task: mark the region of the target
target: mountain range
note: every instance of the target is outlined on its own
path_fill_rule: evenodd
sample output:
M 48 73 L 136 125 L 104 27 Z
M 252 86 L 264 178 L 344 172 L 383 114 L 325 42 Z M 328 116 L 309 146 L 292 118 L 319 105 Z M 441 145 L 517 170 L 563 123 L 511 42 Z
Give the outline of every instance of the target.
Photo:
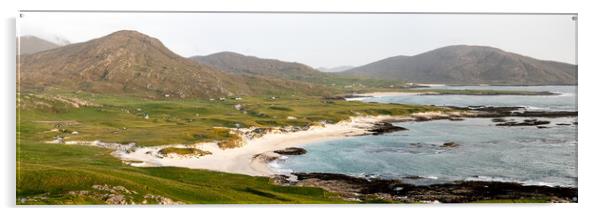
M 327 75 L 323 73 L 303 64 L 292 62 L 287 62 L 274 59 L 267 59 L 249 56 L 233 52 L 221 52 L 205 56 L 194 56 L 189 58 L 203 65 L 208 65 L 220 70 L 230 72 L 237 74 L 246 74 L 280 78 L 288 80 L 309 81 L 314 81 Z
M 479 46 L 456 45 L 441 48 L 413 56 L 395 56 L 338 73 L 343 76 L 358 77 L 367 77 L 386 80 L 396 80 L 417 83 L 431 83 L 465 85 L 485 84 L 504 85 L 577 85 L 577 66 L 565 63 L 540 60 L 491 47 Z
M 325 88 L 308 83 L 250 74 L 235 74 L 223 71 L 213 67 L 198 63 L 178 55 L 166 48 L 159 40 L 135 31 L 123 30 L 97 39 L 21 56 L 19 65 L 20 77 L 19 82 L 23 89 L 33 89 L 42 90 L 50 88 L 100 93 L 121 94 L 155 98 L 160 97 L 175 97 L 179 98 L 202 97 L 218 97 L 236 95 L 279 94 L 299 93 L 320 95 L 327 92 Z
M 310 83 L 316 86 L 321 86 L 328 89 L 328 92 L 332 94 L 340 93 L 342 88 L 346 91 L 350 91 L 361 90 L 372 87 L 402 86 L 403 82 L 396 81 L 378 80 L 367 78 L 359 78 L 339 76 L 333 73 L 325 73 L 301 63 L 262 58 L 231 52 L 221 52 L 205 56 L 196 56 L 190 57 L 190 59 L 204 65 L 212 67 L 219 70 L 241 75 L 249 75 L 295 81 L 306 83 Z
M 477 46 L 450 46 L 413 56 L 396 56 L 338 73 L 325 73 L 303 64 L 272 59 L 267 59 L 230 52 L 222 52 L 204 56 L 183 57 L 171 51 L 157 39 L 135 31 L 123 30 L 89 41 L 61 46 L 50 44 L 32 37 L 22 38 L 18 65 L 19 75 L 18 83 L 22 90 L 42 91 L 52 89 L 137 96 L 153 98 L 167 97 L 176 98 L 209 98 L 230 96 L 259 95 L 330 95 L 346 91 L 364 90 L 366 86 L 391 88 L 397 86 L 402 86 L 404 82 L 426 83 L 461 84 L 538 85 L 553 84 L 577 84 L 577 66 L 560 62 L 544 61 L 500 50 L 496 48 Z

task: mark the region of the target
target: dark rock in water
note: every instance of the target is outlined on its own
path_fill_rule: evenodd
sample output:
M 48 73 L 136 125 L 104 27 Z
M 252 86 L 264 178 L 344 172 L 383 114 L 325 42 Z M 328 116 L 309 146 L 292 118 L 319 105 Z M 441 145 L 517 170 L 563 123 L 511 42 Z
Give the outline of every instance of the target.
M 539 129 L 545 129 L 550 127 L 542 126 L 535 126 Z
M 522 122 L 508 122 L 496 124 L 496 126 L 532 126 L 545 125 L 550 123 L 550 121 L 546 121 L 534 119 L 527 119 Z
M 501 118 L 494 118 L 490 120 L 493 122 L 505 122 L 508 120 Z
M 558 123 L 555 125 L 562 126 L 569 126 L 572 124 L 566 123 Z
M 442 143 L 441 147 L 445 147 L 450 148 L 458 147 L 460 145 L 454 142 L 447 142 L 443 144 Z
M 305 149 L 296 147 L 290 147 L 282 150 L 278 150 L 274 151 L 276 153 L 282 155 L 301 155 L 307 153 L 307 151 Z
M 371 135 L 377 135 L 399 131 L 408 130 L 408 129 L 402 127 L 396 126 L 390 123 L 386 122 L 381 122 L 377 123 L 371 128 L 367 130 L 373 134 Z
M 575 111 L 525 111 L 523 112 L 518 112 L 512 113 L 512 116 L 531 117 L 560 117 L 577 116 L 579 112 Z
M 578 122 L 573 122 L 574 125 L 578 125 Z
M 470 110 L 487 112 L 502 113 L 512 112 L 520 110 L 525 109 L 524 107 L 503 107 L 485 106 L 469 106 L 468 109 Z
M 321 185 L 322 181 L 333 183 L 329 185 L 327 190 L 341 192 L 358 193 L 365 194 L 382 193 L 388 191 L 392 191 L 393 188 L 405 186 L 400 180 L 391 180 L 374 178 L 370 179 L 348 176 L 343 174 L 327 173 L 293 173 L 297 178 L 298 182 L 310 182 L 316 186 Z
M 524 107 L 504 107 L 482 106 L 470 106 L 466 107 L 446 106 L 449 108 L 461 110 L 474 111 L 478 112 L 476 117 L 490 117 L 494 118 L 505 117 L 551 117 L 549 118 L 558 117 L 564 117 L 577 116 L 579 112 L 575 111 L 529 111 Z
M 449 120 L 452 121 L 463 121 L 464 119 L 463 118 L 455 117 L 450 117 Z
M 451 183 L 446 183 L 426 185 L 416 185 L 405 183 L 399 180 L 391 179 L 370 179 L 354 177 L 341 174 L 323 173 L 292 173 L 297 177 L 297 181 L 289 184 L 300 186 L 308 186 L 319 187 L 338 194 L 346 199 L 366 201 L 374 200 L 374 197 L 389 201 L 413 203 L 418 202 L 428 202 L 437 201 L 447 203 L 462 203 L 473 202 L 481 200 L 496 200 L 541 199 L 551 202 L 577 202 L 577 188 L 567 187 L 530 186 L 507 182 L 465 181 L 459 181 Z
M 373 179 L 378 177 L 378 175 L 374 174 L 367 174 L 363 175 L 364 178 L 369 179 Z
M 414 179 L 412 180 L 420 179 L 424 179 L 424 177 L 418 176 L 406 176 L 402 178 L 407 179 Z

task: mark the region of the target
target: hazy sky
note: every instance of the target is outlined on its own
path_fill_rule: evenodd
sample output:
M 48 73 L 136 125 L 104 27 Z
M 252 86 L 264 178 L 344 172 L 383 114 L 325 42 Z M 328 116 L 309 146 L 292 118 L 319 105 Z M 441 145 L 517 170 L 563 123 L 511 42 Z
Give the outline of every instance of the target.
M 29 12 L 18 20 L 18 32 L 22 35 L 33 35 L 50 40 L 65 38 L 73 43 L 81 42 L 106 35 L 112 32 L 125 29 L 135 30 L 159 39 L 171 50 L 183 56 L 204 55 L 222 51 L 231 51 L 254 56 L 299 62 L 315 67 L 333 67 L 343 65 L 358 66 L 395 55 L 414 55 L 444 46 L 462 44 L 491 46 L 540 59 L 575 63 L 575 24 L 570 15 L 457 15 L 409 14 L 219 14 L 177 13 L 39 13 Z

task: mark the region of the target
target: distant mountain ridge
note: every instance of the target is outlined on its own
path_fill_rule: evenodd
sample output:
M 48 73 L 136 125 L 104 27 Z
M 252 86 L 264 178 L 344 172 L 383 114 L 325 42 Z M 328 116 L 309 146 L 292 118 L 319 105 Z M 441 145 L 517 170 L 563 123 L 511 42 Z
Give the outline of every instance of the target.
M 465 84 L 521 85 L 577 85 L 577 66 L 565 63 L 550 61 L 545 61 L 504 51 L 493 47 L 479 46 L 456 45 L 441 48 L 413 56 L 395 56 L 338 73 L 344 76 L 359 77 L 367 77 L 386 80 L 395 80 L 418 83 Z
M 251 75 L 264 77 L 274 79 L 279 79 L 307 83 L 317 86 L 321 86 L 328 89 L 331 94 L 341 90 L 346 91 L 361 90 L 368 87 L 379 87 L 395 85 L 402 83 L 397 81 L 392 82 L 388 81 L 345 77 L 339 76 L 334 73 L 327 73 L 319 71 L 309 66 L 295 62 L 290 62 L 273 59 L 262 58 L 231 52 L 221 52 L 204 56 L 194 56 L 189 58 L 201 64 L 206 65 L 213 68 L 235 74 L 244 75 Z
M 464 84 L 539 85 L 546 84 L 576 84 L 577 66 L 558 62 L 543 61 L 489 47 L 457 46 L 445 47 L 415 56 L 396 56 L 338 73 L 325 73 L 300 63 L 261 58 L 230 52 L 223 52 L 210 55 L 185 58 L 176 54 L 163 45 L 159 40 L 135 31 L 124 30 L 85 42 L 62 46 L 19 56 L 18 70 L 19 74 L 18 84 L 21 90 L 41 91 L 52 89 L 137 96 L 155 98 L 161 97 L 180 98 L 210 98 L 238 95 L 329 95 L 349 91 L 366 89 L 366 86 L 381 87 L 401 86 L 403 81 L 425 83 Z
M 194 56 L 189 58 L 195 61 L 221 70 L 238 74 L 249 74 L 274 77 L 291 80 L 308 81 L 325 75 L 311 67 L 300 63 L 292 62 L 287 62 L 274 59 L 268 59 L 245 55 L 233 52 L 221 52 L 203 56 Z
M 29 54 L 31 54 L 39 52 L 56 48 L 63 46 L 46 40 L 45 40 L 35 36 L 22 36 L 17 39 L 19 39 L 18 50 L 18 54 L 24 55 Z
M 179 98 L 202 97 L 216 97 L 234 95 L 279 94 L 290 92 L 296 92 L 302 94 L 322 94 L 325 90 L 310 84 L 286 80 L 273 79 L 252 75 L 235 75 L 197 63 L 174 53 L 164 46 L 159 40 L 135 31 L 124 30 L 116 32 L 106 36 L 81 43 L 73 44 L 28 55 L 21 56 L 19 65 L 20 77 L 19 84 L 25 89 L 40 89 L 54 88 L 101 93 L 122 94 L 156 98 L 161 97 L 175 97 Z

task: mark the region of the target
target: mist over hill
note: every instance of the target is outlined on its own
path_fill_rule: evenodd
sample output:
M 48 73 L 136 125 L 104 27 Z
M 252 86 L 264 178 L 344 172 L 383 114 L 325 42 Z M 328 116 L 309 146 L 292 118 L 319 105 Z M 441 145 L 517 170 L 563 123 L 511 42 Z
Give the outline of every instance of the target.
M 35 36 L 22 36 L 18 38 L 19 42 L 18 46 L 18 53 L 22 55 L 37 53 L 38 52 L 56 48 L 57 48 L 63 45 L 61 45 L 45 40 Z

